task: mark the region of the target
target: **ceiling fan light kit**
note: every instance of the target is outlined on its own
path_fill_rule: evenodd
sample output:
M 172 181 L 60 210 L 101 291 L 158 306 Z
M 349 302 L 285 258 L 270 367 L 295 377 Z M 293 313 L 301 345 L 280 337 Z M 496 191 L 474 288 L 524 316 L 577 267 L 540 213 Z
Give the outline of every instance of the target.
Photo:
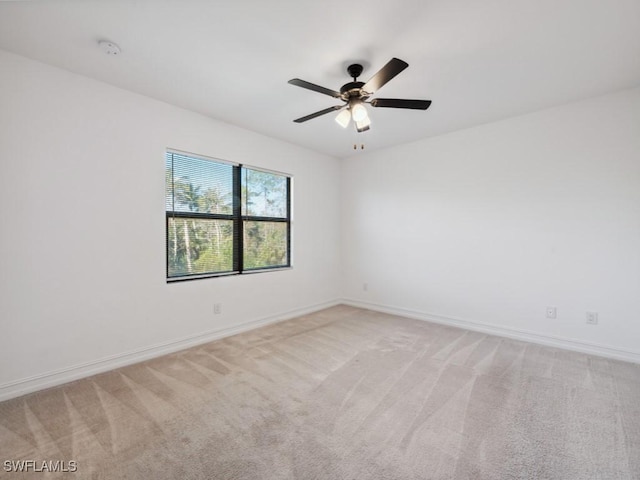
M 361 100 L 353 99 L 350 103 L 350 108 L 352 115 L 353 121 L 357 123 L 365 121 L 369 117 L 363 103 Z
M 431 100 L 385 99 L 369 99 L 376 91 L 408 67 L 407 63 L 397 58 L 393 58 L 366 83 L 357 81 L 363 70 L 363 66 L 359 64 L 350 65 L 347 70 L 353 81 L 347 83 L 341 87 L 340 92 L 316 85 L 297 78 L 290 80 L 288 83 L 342 100 L 344 104 L 331 107 L 294 120 L 295 123 L 302 123 L 322 115 L 339 110 L 343 110 L 334 118 L 341 127 L 346 128 L 352 119 L 358 133 L 369 130 L 371 122 L 365 104 L 369 104 L 374 108 L 378 107 L 426 110 L 431 104 Z
M 371 123 L 369 118 L 367 115 L 367 117 L 360 121 L 355 121 L 356 129 L 356 131 L 360 133 L 366 131 L 370 129 L 370 123 Z
M 345 128 L 349 125 L 351 117 L 351 113 L 348 109 L 344 109 L 346 110 L 343 110 L 337 115 L 335 119 L 338 124 L 342 127 Z

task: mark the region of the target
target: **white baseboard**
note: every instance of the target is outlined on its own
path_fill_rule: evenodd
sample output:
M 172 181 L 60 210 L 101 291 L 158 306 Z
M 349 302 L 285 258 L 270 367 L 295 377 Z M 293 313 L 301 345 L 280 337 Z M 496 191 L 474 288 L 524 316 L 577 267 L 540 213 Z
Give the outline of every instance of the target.
M 6 383 L 0 385 L 0 401 L 6 400 L 47 388 L 56 386 L 93 375 L 140 362 L 268 325 L 311 313 L 340 304 L 436 323 L 453 326 L 470 330 L 558 348 L 636 363 L 640 363 L 640 353 L 608 346 L 541 334 L 457 318 L 438 315 L 397 307 L 383 305 L 345 298 L 288 311 L 243 323 L 235 326 L 206 332 L 169 342 L 163 343 L 81 364 Z
M 489 334 L 563 349 L 635 363 L 640 363 L 640 352 L 630 351 L 609 346 L 548 335 L 500 326 L 488 324 L 457 318 L 433 314 L 397 307 L 383 305 L 352 299 L 344 298 L 341 303 L 351 306 L 405 317 L 420 320 L 457 327 Z
M 209 331 L 168 342 L 154 345 L 136 350 L 69 367 L 6 383 L 0 385 L 0 401 L 6 400 L 47 388 L 56 386 L 93 375 L 150 359 L 192 347 L 275 323 L 311 313 L 340 304 L 340 300 L 335 300 L 288 311 L 274 315 L 250 321 L 231 327 Z

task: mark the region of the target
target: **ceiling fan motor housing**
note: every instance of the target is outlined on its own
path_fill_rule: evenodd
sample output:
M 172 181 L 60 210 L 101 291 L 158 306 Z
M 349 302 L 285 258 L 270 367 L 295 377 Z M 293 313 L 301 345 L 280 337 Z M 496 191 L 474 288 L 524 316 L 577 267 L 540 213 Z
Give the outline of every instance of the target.
M 357 79 L 362 73 L 364 67 L 360 64 L 352 64 L 347 69 L 348 73 L 355 81 L 347 83 L 341 87 L 340 91 L 342 99 L 347 102 L 351 99 L 364 99 L 368 97 L 362 90 L 362 87 L 366 84 L 363 82 L 358 82 Z
M 349 82 L 341 87 L 340 92 L 343 100 L 347 101 L 351 98 L 362 98 L 366 95 L 363 95 L 362 86 L 364 86 L 364 82 Z

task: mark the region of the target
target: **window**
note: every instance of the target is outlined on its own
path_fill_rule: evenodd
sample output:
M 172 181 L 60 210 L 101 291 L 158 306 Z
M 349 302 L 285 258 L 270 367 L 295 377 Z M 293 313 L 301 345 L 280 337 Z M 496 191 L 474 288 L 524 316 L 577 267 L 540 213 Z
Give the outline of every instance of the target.
M 291 178 L 286 175 L 230 163 L 168 151 L 166 155 L 166 212 L 167 280 L 171 281 L 259 271 L 290 267 L 290 202 Z

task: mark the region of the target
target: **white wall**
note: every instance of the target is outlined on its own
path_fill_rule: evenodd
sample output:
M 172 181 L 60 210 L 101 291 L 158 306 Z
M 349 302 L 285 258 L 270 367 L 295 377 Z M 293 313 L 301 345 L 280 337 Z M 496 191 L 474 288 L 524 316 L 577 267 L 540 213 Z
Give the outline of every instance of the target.
M 276 319 L 335 302 L 339 295 L 339 161 L 80 76 L 0 51 L 0 277 L 0 399 L 142 357 L 142 350 L 179 341 L 197 335 L 230 330 L 248 322 Z M 167 147 L 290 173 L 294 176 L 293 270 L 166 284 L 165 279 L 164 151 Z M 222 303 L 222 314 L 213 316 L 213 303 Z M 148 355 L 158 354 L 162 349 L 146 351 Z
M 640 89 L 634 89 L 368 154 L 346 160 L 343 166 L 343 220 L 344 296 L 353 303 L 361 305 L 584 350 L 606 353 L 640 362 Z M 599 325 L 592 326 L 585 323 L 586 310 L 599 312 Z M 545 319 L 545 306 L 557 306 L 557 320 Z

